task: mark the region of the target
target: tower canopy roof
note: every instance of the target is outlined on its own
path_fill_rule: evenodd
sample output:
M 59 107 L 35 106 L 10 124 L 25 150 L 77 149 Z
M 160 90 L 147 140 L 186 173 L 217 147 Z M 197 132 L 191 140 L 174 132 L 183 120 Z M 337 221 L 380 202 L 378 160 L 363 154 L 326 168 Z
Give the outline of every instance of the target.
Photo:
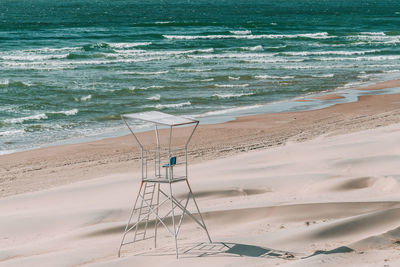
M 153 123 L 161 125 L 172 126 L 176 126 L 188 124 L 198 123 L 198 121 L 196 120 L 191 119 L 179 116 L 177 116 L 157 111 L 150 111 L 146 112 L 134 113 L 126 114 L 121 115 L 125 118 L 130 119 L 135 119 Z

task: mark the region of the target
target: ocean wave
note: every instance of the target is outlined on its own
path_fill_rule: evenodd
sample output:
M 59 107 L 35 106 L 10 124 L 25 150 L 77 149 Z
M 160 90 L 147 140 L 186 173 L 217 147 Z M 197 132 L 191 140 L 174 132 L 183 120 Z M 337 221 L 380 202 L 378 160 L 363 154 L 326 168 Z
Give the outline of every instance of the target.
M 213 70 L 211 69 L 198 69 L 182 68 L 175 68 L 176 71 L 181 72 L 209 72 Z
M 211 59 L 220 58 L 225 58 L 244 59 L 249 59 L 253 58 L 257 59 L 262 58 L 270 58 L 278 54 L 279 53 L 224 53 L 222 54 L 194 55 L 188 55 L 189 58 Z
M 389 35 L 377 33 L 375 34 L 367 34 L 362 34 L 350 36 L 345 37 L 351 40 L 359 40 L 364 41 L 368 44 L 376 43 L 383 44 L 395 44 L 400 42 L 400 35 Z
M 216 84 L 213 86 L 220 88 L 240 88 L 247 87 L 250 85 L 248 84 Z
M 122 72 L 123 74 L 136 75 L 155 75 L 166 74 L 170 71 L 167 70 L 166 71 L 162 71 L 148 72 L 133 71 L 131 72 Z
M 281 45 L 277 46 L 273 46 L 263 47 L 265 49 L 280 49 L 285 48 L 288 46 L 286 45 Z
M 206 78 L 208 79 L 203 79 L 199 81 L 206 82 L 214 81 L 214 78 Z
M 237 94 L 215 94 L 211 96 L 214 97 L 221 99 L 238 98 L 238 97 L 254 95 L 254 93 L 241 93 Z
M 5 119 L 4 121 L 5 123 L 9 123 L 13 124 L 22 123 L 26 121 L 35 120 L 43 120 L 48 119 L 47 115 L 45 113 L 41 113 L 39 114 L 23 117 L 15 118 Z
M 26 62 L 4 62 L 1 64 L 4 68 L 13 69 L 23 69 L 46 70 L 56 70 L 73 69 L 78 66 L 85 65 L 103 65 L 121 63 L 127 63 L 146 62 L 164 60 L 169 58 L 166 57 L 148 57 L 144 58 L 132 58 L 120 59 L 98 60 L 90 60 L 70 61 L 66 62 L 62 61 Z
M 68 47 L 56 48 L 42 47 L 44 48 L 30 49 L 26 50 L 22 50 L 23 53 L 27 53 L 25 52 L 32 53 L 47 53 L 51 52 L 52 53 L 56 52 L 77 51 L 81 50 L 81 47 Z
M 242 50 L 247 51 L 262 51 L 264 50 L 262 45 L 256 45 L 258 46 L 250 47 L 241 47 Z
M 157 21 L 153 23 L 157 24 L 166 24 L 177 23 L 174 21 Z
M 183 50 L 172 50 L 168 51 L 164 50 L 160 51 L 152 51 L 146 50 L 132 49 L 120 50 L 116 49 L 115 52 L 116 52 L 121 56 L 140 56 L 144 57 L 155 56 L 176 56 L 190 54 L 191 54 L 211 53 L 215 51 L 214 50 L 213 48 L 209 48 L 205 49 L 201 49 Z
M 189 101 L 186 102 L 173 104 L 158 104 L 154 106 L 154 107 L 158 109 L 169 108 L 182 108 L 182 107 L 191 105 L 191 102 Z
M 257 79 L 292 79 L 296 77 L 294 76 L 280 76 L 264 75 L 255 75 L 257 76 L 253 76 Z
M 10 55 L 0 55 L 0 59 L 14 61 L 34 61 L 32 62 L 38 61 L 42 61 L 56 59 L 60 59 L 65 58 L 70 54 L 62 54 L 58 55 L 54 54 L 47 55 L 35 54 L 12 54 Z
M 400 70 L 398 69 L 394 69 L 396 70 L 386 70 L 382 72 L 384 73 L 395 73 L 400 72 Z
M 137 89 L 143 90 L 152 89 L 161 89 L 167 87 L 165 86 L 153 85 L 151 86 L 143 87 Z
M 323 74 L 319 75 L 315 74 L 317 75 L 311 75 L 311 77 L 316 78 L 329 78 L 334 77 L 334 74 Z
M 320 39 L 324 39 L 333 38 L 336 36 L 331 36 L 326 32 L 321 32 L 317 33 L 294 34 L 272 34 L 250 35 L 242 35 L 238 34 L 234 35 L 163 35 L 163 37 L 167 39 L 184 40 L 208 39 L 284 39 L 301 38 Z
M 387 35 L 383 32 L 360 32 L 360 34 L 364 35 L 379 36 L 385 36 Z
M 360 81 L 358 82 L 351 82 L 347 83 L 342 86 L 338 87 L 338 89 L 343 89 L 356 88 L 360 87 L 365 83 Z
M 341 64 L 332 64 L 328 65 L 293 65 L 279 66 L 273 69 L 297 70 L 298 69 L 314 69 L 318 70 L 323 69 L 329 69 L 327 70 L 334 69 L 351 68 L 355 68 L 359 67 L 359 65 L 353 64 L 345 64 L 347 65 Z M 365 67 L 369 67 L 372 65 L 367 65 L 369 66 L 365 66 Z
M 148 46 L 152 44 L 152 42 L 139 42 L 135 43 L 111 43 L 108 45 L 112 48 L 119 48 L 117 49 L 126 48 L 131 48 L 141 46 Z
M 3 79 L 5 80 L 0 80 L 0 86 L 8 86 L 9 84 L 9 80 L 7 79 Z
M 381 51 L 379 50 L 368 50 L 364 51 L 312 51 L 292 52 L 283 52 L 281 53 L 285 55 L 296 56 L 300 56 L 319 55 L 363 55 L 369 53 L 375 53 Z
M 62 114 L 68 116 L 72 116 L 78 114 L 79 110 L 75 108 L 75 109 L 68 110 L 58 111 L 50 112 L 46 112 L 46 114 Z
M 244 60 L 245 62 L 250 63 L 281 63 L 298 62 L 302 62 L 305 60 L 303 59 L 296 59 L 278 58 L 273 58 L 269 59 L 248 59 Z
M 22 134 L 26 132 L 22 129 L 17 129 L 19 130 L 14 130 L 4 131 L 0 132 L 0 136 L 12 136 Z M 1 156 L 1 152 L 0 154 Z
M 90 59 L 107 58 L 115 58 L 115 56 L 114 55 L 110 55 L 112 56 L 103 53 L 89 54 L 74 53 L 70 53 L 63 58 L 68 59 L 73 59 L 71 60 L 80 59 Z
M 206 112 L 202 114 L 195 115 L 192 117 L 197 118 L 212 116 L 220 115 L 230 113 L 252 109 L 261 107 L 264 105 L 257 104 L 255 105 L 246 106 L 240 107 L 232 108 L 220 110 Z
M 156 100 L 157 101 L 161 99 L 161 98 L 160 94 L 158 94 L 151 96 L 146 98 L 146 99 L 151 100 Z
M 239 80 L 240 78 L 241 77 L 236 77 L 228 76 L 228 79 L 231 80 Z
M 34 85 L 33 83 L 27 82 L 21 82 L 19 81 L 11 82 L 7 79 L 3 79 L 5 80 L 0 80 L 0 87 L 30 87 Z
M 92 97 L 92 95 L 86 95 L 88 96 L 84 96 L 79 98 L 74 98 L 75 101 L 80 102 L 84 102 L 90 100 Z
M 112 48 L 110 44 L 105 42 L 100 42 L 102 43 L 89 44 L 82 46 L 82 49 L 85 51 L 102 50 L 111 50 L 111 48 Z
M 251 34 L 251 31 L 249 30 L 231 30 L 233 31 L 228 31 L 231 33 L 237 35 L 246 35 Z
M 324 61 L 381 61 L 394 60 L 398 60 L 400 59 L 400 55 L 392 55 L 390 56 L 374 56 L 354 57 L 350 57 L 352 58 L 346 57 L 324 57 L 318 58 L 315 60 Z

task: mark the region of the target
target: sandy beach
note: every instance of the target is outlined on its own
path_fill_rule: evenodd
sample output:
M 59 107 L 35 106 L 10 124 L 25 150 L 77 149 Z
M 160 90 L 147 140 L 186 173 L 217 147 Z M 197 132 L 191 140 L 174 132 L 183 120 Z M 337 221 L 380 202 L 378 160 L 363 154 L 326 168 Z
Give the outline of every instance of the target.
M 179 243 L 181 257 L 177 261 L 171 239 L 165 231 L 160 235 L 159 246 L 156 250 L 144 242 L 124 250 L 121 258 L 117 257 L 119 242 L 139 185 L 138 151 L 131 135 L 85 143 L 50 147 L 0 156 L 0 266 L 203 266 L 207 264 L 211 266 L 336 266 L 340 265 L 385 266 L 400 266 L 400 184 L 398 138 L 400 134 L 400 94 L 362 95 L 357 102 L 338 104 L 323 109 L 301 112 L 266 114 L 243 117 L 221 124 L 201 125 L 190 146 L 190 180 L 214 243 L 209 244 L 205 235 L 189 219 L 185 219 Z M 400 80 L 373 85 L 359 90 L 376 90 L 400 86 Z M 332 94 L 318 99 L 329 101 L 341 97 Z M 185 131 L 176 131 L 176 143 Z M 182 188 L 177 188 L 177 194 L 183 194 Z M 149 133 L 141 133 L 143 139 Z

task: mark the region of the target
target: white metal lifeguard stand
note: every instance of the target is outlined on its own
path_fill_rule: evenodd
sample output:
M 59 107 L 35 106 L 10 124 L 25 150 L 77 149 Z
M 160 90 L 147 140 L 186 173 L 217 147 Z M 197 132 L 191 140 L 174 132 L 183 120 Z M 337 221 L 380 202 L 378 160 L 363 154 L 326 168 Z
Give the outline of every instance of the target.
M 123 234 L 123 237 L 119 248 L 118 255 L 120 258 L 122 246 L 134 243 L 138 241 L 154 238 L 154 245 L 156 248 L 157 234 L 157 227 L 160 223 L 173 237 L 175 242 L 176 257 L 178 258 L 178 248 L 177 239 L 185 214 L 192 218 L 206 233 L 209 241 L 212 242 L 200 211 L 188 181 L 188 145 L 200 121 L 155 111 L 140 113 L 124 114 L 120 116 L 127 126 L 137 142 L 140 148 L 141 174 L 142 178 L 139 191 Z M 179 201 L 173 193 L 173 183 L 186 182 L 188 193 L 187 192 L 186 202 L 182 203 L 185 199 Z M 143 125 L 143 123 L 151 125 L 154 129 L 153 136 L 149 133 L 144 137 L 141 143 L 139 133 L 135 133 L 135 127 L 130 127 L 136 123 Z M 173 140 L 173 129 L 179 128 L 187 126 L 181 131 L 179 137 L 186 136 L 178 139 L 177 144 L 172 144 Z M 187 209 L 190 198 L 193 200 L 194 206 L 197 211 L 197 217 Z M 147 230 L 154 222 L 154 235 L 150 234 Z M 168 226 L 167 219 L 172 221 L 172 227 Z M 133 232 L 130 239 L 126 236 L 131 231 Z M 180 215 L 175 211 L 176 207 L 181 211 Z M 174 215 L 178 215 L 177 220 Z

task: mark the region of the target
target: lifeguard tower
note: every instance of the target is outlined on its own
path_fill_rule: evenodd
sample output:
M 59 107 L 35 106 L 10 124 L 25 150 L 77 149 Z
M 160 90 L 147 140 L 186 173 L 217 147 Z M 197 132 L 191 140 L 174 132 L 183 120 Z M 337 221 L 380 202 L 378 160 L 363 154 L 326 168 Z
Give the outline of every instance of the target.
M 126 114 L 120 115 L 132 134 L 140 148 L 141 176 L 141 184 L 121 241 L 118 253 L 120 258 L 122 246 L 149 239 L 154 237 L 154 247 L 156 247 L 157 237 L 157 228 L 160 224 L 173 236 L 175 244 L 176 255 L 178 259 L 178 246 L 177 239 L 185 214 L 194 220 L 205 232 L 210 242 L 212 242 L 188 180 L 188 145 L 200 121 L 155 111 Z M 172 184 L 185 182 L 187 189 L 187 196 L 180 200 L 174 194 Z M 143 134 L 137 133 L 137 129 L 143 128 L 143 124 L 155 129 L 149 133 Z M 197 214 L 190 213 L 188 204 L 191 199 L 193 203 Z M 153 226 L 154 234 L 147 230 Z M 177 135 L 174 139 L 173 135 L 178 128 Z

